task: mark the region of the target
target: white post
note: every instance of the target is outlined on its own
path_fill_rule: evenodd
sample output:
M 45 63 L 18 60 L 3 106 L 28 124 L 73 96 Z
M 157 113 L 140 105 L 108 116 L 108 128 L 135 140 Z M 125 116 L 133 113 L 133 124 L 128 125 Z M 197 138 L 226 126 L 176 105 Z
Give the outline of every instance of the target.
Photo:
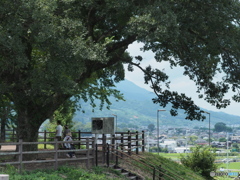
M 163 109 L 159 109 L 161 110 L 157 110 L 157 142 L 158 154 L 159 156 L 159 147 L 160 149 L 159 144 L 159 111 L 166 111 Z
M 0 174 L 0 180 L 9 180 L 9 175 L 7 174 Z
M 148 153 L 150 149 L 149 144 L 149 130 L 148 132 L 147 139 L 147 141 Z
M 185 149 L 185 153 L 187 153 L 187 139 L 188 141 L 187 136 L 187 128 L 186 131 L 186 142 Z
M 228 141 L 228 131 L 227 134 L 227 171 L 228 173 L 228 169 L 229 165 L 228 167 L 229 162 L 228 157 L 229 154 L 228 153 L 229 146 Z

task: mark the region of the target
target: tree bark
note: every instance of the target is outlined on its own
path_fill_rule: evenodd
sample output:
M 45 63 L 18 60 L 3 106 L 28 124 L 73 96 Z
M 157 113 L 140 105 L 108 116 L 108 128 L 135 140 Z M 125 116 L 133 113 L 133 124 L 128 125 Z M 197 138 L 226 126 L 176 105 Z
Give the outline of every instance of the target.
M 8 114 L 9 112 L 8 113 L 8 108 L 6 107 L 4 107 L 2 119 L 1 117 L 1 131 L 0 138 L 0 142 L 5 142 L 6 138 L 6 126 Z M 0 148 L 1 150 L 1 145 Z
M 38 142 L 38 132 L 41 125 L 44 121 L 41 117 L 37 116 L 40 114 L 35 114 L 35 117 L 33 117 L 33 114 L 27 110 L 23 111 L 23 110 L 18 112 L 17 127 L 17 140 L 22 139 L 24 143 L 25 142 Z M 38 145 L 36 144 L 29 144 L 27 145 L 23 145 L 23 150 L 24 152 L 29 151 L 37 151 L 38 149 Z M 27 154 L 23 156 L 23 159 L 26 160 L 36 159 L 37 158 L 37 154 Z

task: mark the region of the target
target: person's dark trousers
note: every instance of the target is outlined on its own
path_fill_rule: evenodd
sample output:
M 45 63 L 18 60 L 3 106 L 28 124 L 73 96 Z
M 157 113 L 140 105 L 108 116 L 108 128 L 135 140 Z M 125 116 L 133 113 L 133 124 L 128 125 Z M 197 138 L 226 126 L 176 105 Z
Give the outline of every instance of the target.
M 62 137 L 60 136 L 56 136 L 57 141 L 61 141 L 62 139 Z M 62 148 L 63 146 L 60 142 L 58 145 L 58 148 Z

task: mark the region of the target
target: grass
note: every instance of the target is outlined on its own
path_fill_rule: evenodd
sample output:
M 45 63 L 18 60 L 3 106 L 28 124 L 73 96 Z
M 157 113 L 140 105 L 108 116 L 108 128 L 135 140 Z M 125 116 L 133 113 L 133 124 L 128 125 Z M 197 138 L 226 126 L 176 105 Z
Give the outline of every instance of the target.
M 74 179 L 81 180 L 93 180 L 91 179 L 98 180 L 126 180 L 126 177 L 122 176 L 119 172 L 113 169 L 105 167 L 95 167 L 88 170 L 83 167 L 76 167 L 76 164 L 74 167 L 70 166 L 61 166 L 58 170 L 50 169 L 39 169 L 31 171 L 24 171 L 20 175 L 17 170 L 12 166 L 8 165 L 5 169 L 0 169 L 0 174 L 9 174 L 11 180 L 64 180 L 70 180 Z M 185 180 L 204 180 L 204 178 L 199 175 L 195 173 L 191 170 L 173 161 L 168 158 L 165 158 L 161 156 L 157 156 L 154 154 L 148 153 L 144 153 L 140 156 L 157 167 L 156 165 L 159 165 L 168 171 L 164 173 L 172 177 L 174 173 L 179 176 Z M 147 171 L 143 171 L 141 168 L 133 166 L 133 164 L 124 164 L 124 163 L 127 160 L 121 161 L 120 166 L 133 172 L 139 175 L 142 173 L 142 177 L 145 177 L 146 180 L 152 180 L 152 175 Z M 165 180 L 169 180 L 167 176 L 163 176 Z
M 160 153 L 158 154 L 166 158 L 180 158 L 180 155 L 185 153 Z M 153 153 L 156 154 L 157 156 L 157 153 Z
M 48 149 L 54 149 L 54 146 L 49 144 L 47 144 L 46 147 Z M 38 144 L 38 149 L 44 149 L 44 144 Z
M 234 169 L 238 171 L 240 171 L 240 162 L 231 162 L 228 164 L 228 168 L 230 169 Z M 225 169 L 227 169 L 227 164 L 226 163 L 222 163 L 218 165 L 219 168 L 222 167 Z M 236 172 L 235 170 L 234 172 Z
M 45 179 L 52 180 L 64 180 L 62 179 L 68 180 L 73 179 L 86 180 L 90 179 L 99 180 L 108 180 L 112 179 L 121 180 L 125 180 L 126 178 L 120 175 L 118 171 L 108 168 L 104 167 L 95 167 L 89 170 L 79 166 L 79 167 L 63 166 L 58 169 L 59 170 L 49 169 L 46 170 L 42 169 L 31 171 L 25 171 L 20 175 L 17 170 L 12 166 L 9 165 L 5 168 L 0 169 L 0 174 L 9 174 L 11 180 L 47 180 Z M 185 180 L 204 180 L 204 178 L 198 174 L 176 162 L 172 159 L 180 158 L 181 153 L 160 153 L 159 157 L 157 153 L 143 153 L 141 155 L 145 162 L 149 162 L 156 167 L 160 166 L 168 171 L 164 172 L 164 173 L 170 176 L 174 176 L 173 173 L 179 176 Z M 140 168 L 135 166 L 135 163 L 128 163 L 124 160 L 120 162 L 120 166 L 142 176 L 147 180 L 152 180 L 152 174 L 147 171 L 146 168 L 142 167 Z M 231 162 L 228 167 L 231 169 L 240 169 L 240 162 Z M 222 177 L 214 177 L 215 180 L 229 180 L 232 178 Z M 223 167 L 226 169 L 226 164 L 222 163 L 218 164 L 218 168 Z M 41 150 L 45 146 L 42 144 L 38 146 Z M 167 175 L 164 179 L 168 180 Z M 48 148 L 49 149 L 51 148 L 51 144 Z M 178 179 L 177 177 L 174 178 Z
M 126 178 L 118 174 L 120 172 L 117 172 L 113 170 L 108 168 L 98 167 L 92 168 L 94 169 L 87 170 L 83 168 L 79 168 L 66 166 L 62 166 L 56 170 L 52 169 L 39 170 L 29 171 L 25 171 L 21 174 L 18 173 L 16 169 L 12 166 L 8 165 L 5 169 L 1 169 L 0 172 L 2 174 L 9 174 L 10 179 L 13 180 L 71 180 L 75 179 L 80 180 L 90 180 L 94 179 L 95 180 L 114 180 L 112 179 L 121 180 L 125 180 Z
M 240 162 L 231 162 L 227 165 L 226 163 L 217 163 L 218 169 L 219 167 L 218 171 L 222 166 L 225 169 L 227 169 L 227 166 L 229 170 L 230 168 L 231 170 L 231 172 L 240 172 Z M 159 155 L 165 157 L 165 158 L 169 158 L 175 161 L 180 159 L 181 154 L 184 154 L 182 153 L 159 153 Z M 224 176 L 225 177 L 214 177 L 214 179 L 219 180 L 228 180 L 232 179 L 232 178 Z M 226 158 L 226 156 L 221 156 L 217 155 L 216 158 L 217 160 L 221 160 Z M 230 156 L 227 158 L 232 159 L 240 156 Z M 155 154 L 157 154 L 156 152 Z
M 140 156 L 142 156 L 144 160 L 140 160 L 143 162 L 148 162 L 149 165 L 154 166 L 154 167 L 159 169 L 158 167 L 160 166 L 166 170 L 167 171 L 163 171 L 164 174 L 166 174 L 163 178 L 166 180 L 170 179 L 168 177 L 168 176 L 173 177 L 176 179 L 178 179 L 182 178 L 185 180 L 204 180 L 204 178 L 198 174 L 194 172 L 190 169 L 183 166 L 168 158 L 163 157 L 152 153 L 145 153 Z M 141 163 L 137 162 L 133 163 L 129 163 L 125 160 L 123 160 L 122 162 L 121 160 L 120 166 L 130 170 L 134 172 L 132 173 L 141 174 L 144 178 L 145 179 L 152 179 L 152 175 L 145 169 L 151 169 Z M 141 169 L 137 167 L 137 166 L 141 166 Z

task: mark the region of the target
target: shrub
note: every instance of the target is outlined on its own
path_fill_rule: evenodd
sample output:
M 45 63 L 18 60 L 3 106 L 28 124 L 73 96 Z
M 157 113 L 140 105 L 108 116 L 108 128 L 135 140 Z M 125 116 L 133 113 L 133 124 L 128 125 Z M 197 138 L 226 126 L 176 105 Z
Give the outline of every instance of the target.
M 194 147 L 196 148 L 191 148 L 192 153 L 188 153 L 187 155 L 181 155 L 181 156 L 180 160 L 183 165 L 190 168 L 196 172 L 208 178 L 212 178 L 210 176 L 210 172 L 212 171 L 216 171 L 217 167 L 217 166 L 214 162 L 216 158 L 215 152 L 214 151 L 213 153 L 211 148 L 206 146 L 205 147 L 199 146 Z

